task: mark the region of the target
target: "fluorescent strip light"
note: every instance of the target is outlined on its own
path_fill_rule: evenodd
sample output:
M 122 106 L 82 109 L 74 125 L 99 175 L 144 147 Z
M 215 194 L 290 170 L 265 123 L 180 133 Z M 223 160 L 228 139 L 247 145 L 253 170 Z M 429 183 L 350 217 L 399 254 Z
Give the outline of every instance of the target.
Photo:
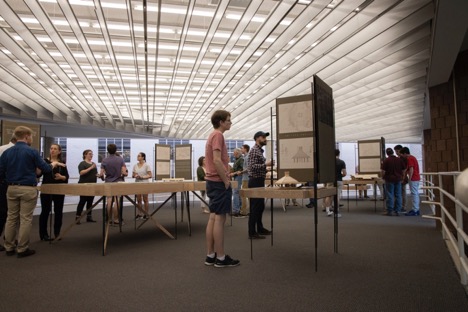
M 52 20 L 52 22 L 54 25 L 63 26 L 69 26 L 69 25 L 68 21 L 64 20 Z
M 65 38 L 64 41 L 65 43 L 70 44 L 77 44 L 79 43 L 77 39 L 69 38 Z
M 102 2 L 100 3 L 103 8 L 126 9 L 127 9 L 127 6 L 125 4 L 108 2 Z M 94 7 L 94 1 L 74 0 L 69 0 L 69 3 L 73 5 L 78 5 L 85 6 Z
M 39 21 L 37 19 L 33 18 L 31 18 L 21 17 L 22 22 L 24 23 L 35 24 L 39 24 Z
M 187 14 L 187 10 L 184 8 L 179 7 L 181 6 L 172 6 L 166 5 L 162 8 L 161 12 L 164 13 L 174 14 L 185 15 Z M 193 10 L 192 13 L 193 16 L 214 17 L 214 11 L 212 10 Z M 147 6 L 147 11 L 150 12 L 156 12 L 158 11 L 158 7 L 156 6 Z M 137 5 L 133 8 L 136 10 L 141 11 L 143 10 L 143 6 L 141 5 Z

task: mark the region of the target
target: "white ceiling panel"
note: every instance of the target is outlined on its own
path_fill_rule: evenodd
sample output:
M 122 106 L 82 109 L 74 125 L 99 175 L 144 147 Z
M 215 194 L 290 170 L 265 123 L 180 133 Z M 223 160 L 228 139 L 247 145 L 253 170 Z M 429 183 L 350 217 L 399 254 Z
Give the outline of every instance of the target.
M 0 0 L 0 115 L 80 126 L 132 132 L 141 135 L 204 139 L 211 129 L 210 117 L 215 109 L 226 109 L 232 113 L 233 127 L 226 135 L 229 139 L 250 139 L 257 130 L 270 130 L 271 108 L 274 115 L 276 98 L 311 93 L 312 76 L 316 74 L 332 87 L 334 92 L 337 142 L 384 137 L 390 142 L 421 142 L 423 112 L 431 50 L 431 25 L 434 13 L 433 0 L 315 0 L 306 5 L 294 0 L 279 1 L 271 0 L 258 1 L 176 0 L 158 1 L 104 0 L 100 1 L 64 0 Z M 395 120 L 401 120 L 404 124 L 395 126 Z

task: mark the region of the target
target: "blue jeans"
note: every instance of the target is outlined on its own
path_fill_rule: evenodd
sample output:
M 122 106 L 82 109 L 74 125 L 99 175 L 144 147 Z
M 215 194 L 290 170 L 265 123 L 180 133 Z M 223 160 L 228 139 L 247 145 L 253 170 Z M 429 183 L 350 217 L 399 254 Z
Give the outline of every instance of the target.
M 419 181 L 409 181 L 409 186 L 411 194 L 412 202 L 412 210 L 416 212 L 418 212 L 420 208 L 419 188 Z
M 387 212 L 391 213 L 392 211 L 399 212 L 401 211 L 402 205 L 401 181 L 397 181 L 399 182 L 387 182 L 385 183 L 386 189 L 386 202 Z
M 242 185 L 242 176 L 240 175 L 234 178 L 235 181 L 237 181 L 237 188 L 233 188 L 233 214 L 236 214 L 240 212 L 241 206 L 240 190 Z

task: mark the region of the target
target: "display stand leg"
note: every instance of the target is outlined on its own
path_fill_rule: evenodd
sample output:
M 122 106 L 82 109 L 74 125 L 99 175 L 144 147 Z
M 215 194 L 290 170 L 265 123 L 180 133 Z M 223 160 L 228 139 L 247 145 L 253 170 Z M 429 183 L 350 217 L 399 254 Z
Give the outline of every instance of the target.
M 102 256 L 105 256 L 105 238 L 106 228 L 106 224 L 108 221 L 106 220 L 107 212 L 106 202 L 106 198 L 107 197 L 103 196 L 103 200 L 102 219 Z
M 335 194 L 334 199 L 334 253 L 338 253 L 338 215 L 339 211 L 338 196 L 339 195 Z
M 274 224 L 273 220 L 274 222 L 273 211 L 273 198 L 271 198 L 270 203 L 271 220 L 271 230 L 270 228 L 271 234 L 271 246 L 273 246 L 274 236 Z

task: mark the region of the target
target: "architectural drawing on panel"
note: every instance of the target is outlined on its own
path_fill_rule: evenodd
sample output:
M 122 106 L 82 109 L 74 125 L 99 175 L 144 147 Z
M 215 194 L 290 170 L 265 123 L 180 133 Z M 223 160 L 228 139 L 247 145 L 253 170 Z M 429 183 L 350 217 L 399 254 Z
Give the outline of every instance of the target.
M 280 162 L 279 167 L 282 169 L 308 169 L 313 168 L 313 138 L 307 137 L 309 138 L 302 138 L 284 139 L 280 140 L 280 146 L 279 150 L 280 156 L 279 160 Z
M 312 101 L 304 101 L 302 102 L 293 103 L 287 104 L 282 104 L 278 106 L 279 130 L 279 134 L 289 133 L 306 132 L 313 131 L 312 112 Z

